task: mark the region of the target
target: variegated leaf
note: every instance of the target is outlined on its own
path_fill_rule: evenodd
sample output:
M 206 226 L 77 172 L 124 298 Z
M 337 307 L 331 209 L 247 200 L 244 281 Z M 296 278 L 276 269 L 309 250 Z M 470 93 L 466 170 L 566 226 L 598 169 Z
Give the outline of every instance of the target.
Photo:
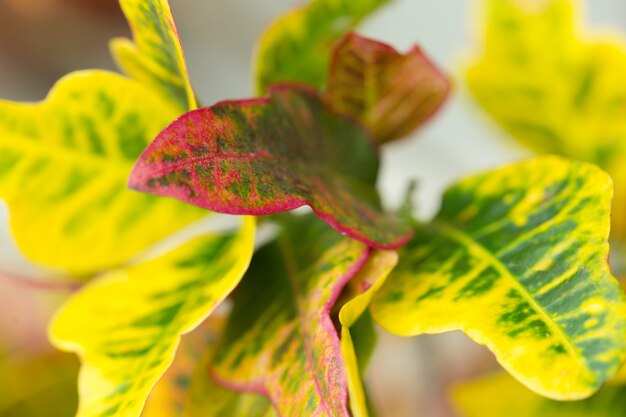
M 359 272 L 350 282 L 346 296 L 348 300 L 342 307 L 339 313 L 339 319 L 341 326 L 341 352 L 346 365 L 347 381 L 352 417 L 367 417 L 369 413 L 367 403 L 366 394 L 362 384 L 361 373 L 365 368 L 367 360 L 375 342 L 375 334 L 371 329 L 371 320 L 368 314 L 364 316 L 373 296 L 380 288 L 389 274 L 398 262 L 398 253 L 390 251 L 374 251 Z M 353 342 L 352 326 L 357 328 L 356 337 L 357 342 Z
M 265 397 L 258 393 L 236 391 L 225 388 L 215 383 L 207 372 L 213 359 L 209 354 L 200 364 L 192 378 L 188 400 L 185 409 L 184 417 L 279 417 L 277 413 L 269 400 Z
M 161 378 L 151 391 L 140 417 L 182 417 L 190 398 L 190 388 L 194 375 L 207 350 L 214 346 L 219 334 L 223 330 L 224 320 L 217 311 L 191 332 L 182 336 L 173 361 Z M 209 375 L 204 368 L 203 373 Z M 211 395 L 208 391 L 205 395 Z
M 587 397 L 616 372 L 624 356 L 626 341 L 625 304 L 623 291 L 611 274 L 607 263 L 611 184 L 610 178 L 593 165 L 551 157 L 541 157 L 468 178 L 451 187 L 445 194 L 440 212 L 432 222 L 416 225 L 416 238 L 401 250 L 399 265 L 376 295 L 372 305 L 373 317 L 385 328 L 396 334 L 411 335 L 461 330 L 493 351 L 501 364 L 523 383 L 540 394 L 557 399 L 578 399 Z
M 145 401 L 153 386 L 171 364 L 181 336 L 192 330 L 207 317 L 220 302 L 235 288 L 246 269 L 253 249 L 254 221 L 246 217 L 243 227 L 235 233 L 208 235 L 196 238 L 160 257 L 107 273 L 83 289 L 62 308 L 53 321 L 50 331 L 50 339 L 60 349 L 78 353 L 83 363 L 79 382 L 80 405 L 77 417 L 139 416 Z
M 233 389 L 261 393 L 269 397 L 281 416 L 315 415 L 349 417 L 345 368 L 340 349 L 340 341 L 329 314 L 330 310 L 343 288 L 367 260 L 369 250 L 365 245 L 337 234 L 311 215 L 287 220 L 283 231 L 276 241 L 262 248 L 253 259 L 251 267 L 235 295 L 235 306 L 212 366 L 212 373 L 221 384 Z
M 206 212 L 177 202 L 128 191 L 125 183 L 135 160 L 154 136 L 179 114 L 179 110 L 160 96 L 137 82 L 103 71 L 76 72 L 60 80 L 43 103 L 25 104 L 0 101 L 0 198 L 7 202 L 10 210 L 10 225 L 17 243 L 26 256 L 35 262 L 77 275 L 88 275 L 101 270 L 119 265 L 170 234 L 202 217 Z
M 215 383 L 208 372 L 213 361 L 213 352 L 209 351 L 199 363 L 192 376 L 187 402 L 185 408 L 184 417 L 278 417 L 277 413 L 269 400 L 258 393 L 236 391 L 225 388 Z
M 289 82 L 300 82 L 320 87 L 325 86 L 332 47 L 341 37 L 360 23 L 363 19 L 390 0 L 310 0 L 308 4 L 287 13 L 271 24 L 261 37 L 256 48 L 255 71 L 258 93 L 263 95 L 271 84 Z
M 395 215 L 383 213 L 375 187 L 379 159 L 366 133 L 349 119 L 338 116 L 326 108 L 316 93 L 304 87 L 283 85 L 273 87 L 268 98 L 224 102 L 211 107 L 187 113 L 162 132 L 141 156 L 131 175 L 130 186 L 141 191 L 173 197 L 213 211 L 230 214 L 264 215 L 290 210 L 305 205 L 311 206 L 317 215 L 337 230 L 377 248 L 396 248 L 410 239 L 411 231 L 407 224 Z
M 181 111 L 197 109 L 197 102 L 189 78 L 182 48 L 175 23 L 167 0 L 119 0 L 123 11 L 128 20 L 134 36 L 134 42 L 125 38 L 116 38 L 112 40 L 110 45 L 111 51 L 120 68 L 133 78 L 158 91 L 178 106 Z
M 626 44 L 623 38 L 601 37 L 581 37 L 575 0 L 546 0 L 527 2 L 512 0 L 484 0 L 486 12 L 484 24 L 484 40 L 466 75 L 469 88 L 478 102 L 494 120 L 519 141 L 540 152 L 556 153 L 571 158 L 595 163 L 610 173 L 616 183 L 612 234 L 621 238 L 626 237 L 626 145 L 626 85 L 623 81 L 623 75 L 626 70 Z
M 370 257 L 362 269 L 350 282 L 349 289 L 342 294 L 342 298 L 347 299 L 340 311 L 340 319 L 342 324 L 341 349 L 346 368 L 347 385 L 350 396 L 350 404 L 351 416 L 368 416 L 367 402 L 361 383 L 361 373 L 364 369 L 375 344 L 376 336 L 370 314 L 364 314 L 372 294 L 378 289 L 397 260 L 397 254 L 393 252 L 376 251 Z M 207 371 L 213 360 L 213 356 L 210 352 L 195 370 L 187 396 L 186 416 L 221 417 L 264 417 L 277 416 L 270 402 L 258 394 L 232 391 L 215 384 L 209 376 Z M 184 379 L 179 376 L 175 380 Z
M 456 388 L 454 394 L 455 403 L 465 417 L 608 417 L 617 417 L 625 415 L 626 405 L 626 386 L 608 386 L 603 388 L 593 397 L 584 401 L 572 402 L 555 401 L 544 398 L 530 391 L 514 379 L 505 374 L 497 374 Z
M 191 333 L 184 336 L 172 364 L 162 378 L 151 392 L 141 417 L 277 417 L 270 402 L 259 394 L 243 393 L 228 390 L 214 383 L 211 378 L 208 371 L 217 338 L 224 326 L 224 317 L 213 315 Z
M 361 121 L 372 131 L 376 142 L 385 143 L 408 135 L 428 120 L 442 106 L 450 91 L 451 85 L 449 78 L 434 65 L 421 49 L 415 46 L 406 54 L 401 54 L 386 44 L 362 37 L 355 33 L 350 33 L 335 47 L 329 77 L 327 91 L 327 102 L 337 111 Z

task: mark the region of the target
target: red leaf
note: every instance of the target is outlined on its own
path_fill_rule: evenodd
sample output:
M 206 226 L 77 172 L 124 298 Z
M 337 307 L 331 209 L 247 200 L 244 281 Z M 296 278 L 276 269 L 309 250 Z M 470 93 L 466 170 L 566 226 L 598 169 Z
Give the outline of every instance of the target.
M 411 236 L 411 229 L 395 216 L 383 212 L 374 186 L 378 168 L 378 158 L 367 133 L 352 121 L 330 111 L 314 91 L 303 86 L 283 85 L 272 88 L 268 98 L 224 102 L 185 114 L 162 132 L 141 156 L 131 175 L 129 187 L 146 192 L 173 197 L 210 210 L 229 214 L 266 215 L 294 209 L 303 205 L 310 205 L 315 213 L 337 230 L 376 248 L 395 248 L 405 243 Z
M 436 67 L 416 45 L 406 54 L 401 54 L 388 45 L 350 33 L 336 46 L 329 76 L 327 100 L 331 106 L 340 113 L 356 118 L 369 127 L 378 143 L 388 142 L 406 136 L 426 122 L 444 103 L 451 89 L 451 84 L 447 76 Z

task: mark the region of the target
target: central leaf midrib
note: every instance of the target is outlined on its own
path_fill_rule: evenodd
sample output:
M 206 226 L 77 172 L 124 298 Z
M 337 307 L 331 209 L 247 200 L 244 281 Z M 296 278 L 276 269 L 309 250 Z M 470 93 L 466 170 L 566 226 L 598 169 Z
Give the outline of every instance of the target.
M 466 247 L 475 249 L 474 252 L 477 252 L 485 261 L 493 266 L 501 275 L 510 280 L 513 284 L 527 300 L 532 307 L 536 310 L 561 338 L 569 352 L 577 361 L 582 363 L 585 369 L 589 369 L 578 349 L 573 343 L 562 328 L 534 298 L 532 293 L 523 285 L 522 285 L 502 262 L 486 248 L 467 233 L 443 219 L 438 218 L 431 223 L 445 235 Z
M 254 151 L 246 153 L 225 153 L 210 155 L 193 156 L 176 161 L 165 163 L 161 166 L 151 170 L 152 174 L 162 176 L 174 172 L 176 172 L 182 168 L 189 169 L 194 169 L 197 164 L 205 168 L 208 164 L 227 161 L 246 161 L 273 160 L 285 163 L 296 168 L 298 172 L 305 172 L 309 173 L 314 172 L 319 173 L 322 178 L 331 177 L 337 177 L 341 178 L 342 182 L 356 183 L 369 186 L 370 182 L 323 163 L 324 161 L 302 159 L 301 160 L 275 155 L 269 152 L 259 153 L 259 149 Z

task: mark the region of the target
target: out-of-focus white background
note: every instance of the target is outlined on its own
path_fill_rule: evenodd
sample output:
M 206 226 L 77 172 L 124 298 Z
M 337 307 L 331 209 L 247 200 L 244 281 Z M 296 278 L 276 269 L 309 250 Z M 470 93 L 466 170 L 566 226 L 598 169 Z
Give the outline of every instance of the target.
M 443 189 L 454 180 L 469 173 L 529 155 L 527 151 L 512 142 L 475 107 L 460 78 L 461 71 L 479 37 L 477 21 L 479 17 L 478 0 L 397 0 L 365 24 L 360 32 L 389 42 L 403 51 L 417 41 L 455 80 L 455 91 L 442 112 L 412 138 L 385 148 L 379 189 L 391 207 L 399 202 L 408 180 L 414 178 L 419 180 L 417 204 L 421 216 L 430 216 L 435 212 Z M 114 68 L 105 43 L 109 37 L 127 35 L 127 29 L 112 0 L 0 0 L 0 97 L 14 100 L 39 101 L 58 77 L 72 70 L 90 68 Z M 255 38 L 274 16 L 301 2 L 290 0 L 171 0 L 172 5 L 187 56 L 193 84 L 205 106 L 226 98 L 242 98 L 251 95 L 250 61 Z M 449 382 L 468 376 L 492 361 L 489 354 L 460 335 L 425 337 L 410 341 L 384 335 L 368 375 L 368 383 L 383 417 L 404 417 L 415 416 L 440 417 L 453 415 L 444 395 Z M 602 31 L 626 30 L 626 2 L 622 0 L 586 0 L 584 18 L 588 27 Z M 6 215 L 0 210 L 0 261 L 5 269 L 32 273 L 18 255 L 5 231 Z M 0 302 L 10 294 L 15 299 L 14 290 L 3 287 L 0 280 Z

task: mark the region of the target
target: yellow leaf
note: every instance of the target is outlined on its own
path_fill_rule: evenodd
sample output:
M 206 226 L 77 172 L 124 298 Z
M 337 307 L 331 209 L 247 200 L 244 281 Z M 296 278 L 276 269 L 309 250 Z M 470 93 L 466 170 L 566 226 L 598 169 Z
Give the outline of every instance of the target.
M 626 238 L 626 130 L 626 85 L 623 81 L 623 75 L 626 71 L 626 41 L 618 36 L 590 37 L 582 36 L 578 23 L 577 0 L 542 0 L 527 2 L 516 0 L 483 0 L 486 7 L 483 45 L 467 71 L 466 77 L 469 88 L 478 102 L 494 120 L 516 139 L 539 152 L 555 153 L 574 159 L 595 163 L 611 174 L 616 184 L 612 234 L 617 237 Z
M 614 375 L 623 360 L 626 341 L 625 299 L 623 291 L 611 274 L 607 263 L 611 184 L 610 178 L 594 165 L 553 157 L 540 157 L 461 180 L 445 193 L 441 211 L 431 223 L 416 225 L 416 238 L 400 251 L 400 263 L 374 298 L 371 308 L 374 319 L 387 329 L 402 336 L 461 330 L 494 352 L 501 365 L 527 386 L 540 394 L 556 399 L 570 400 L 588 397 L 605 381 Z
M 339 314 L 339 318 L 341 325 L 341 351 L 345 364 L 348 390 L 349 394 L 352 417 L 365 417 L 369 416 L 366 396 L 361 377 L 361 365 L 357 357 L 350 329 L 364 313 L 368 307 L 374 294 L 380 289 L 389 274 L 398 262 L 398 253 L 391 251 L 374 251 L 360 271 L 350 282 L 348 296 L 350 300 L 343 305 Z
M 0 101 L 0 198 L 7 202 L 10 210 L 10 226 L 18 245 L 27 257 L 37 263 L 77 275 L 88 275 L 107 268 L 116 267 L 163 238 L 206 215 L 205 211 L 175 201 L 127 191 L 126 182 L 136 158 L 154 137 L 179 114 L 179 110 L 159 95 L 139 83 L 115 74 L 102 71 L 86 71 L 73 73 L 61 79 L 43 103 L 25 104 Z
M 192 110 L 197 108 L 197 102 L 189 78 L 182 48 L 175 23 L 167 0 L 120 0 L 120 5 L 130 24 L 134 37 L 134 43 L 127 38 L 116 38 L 111 41 L 110 46 L 112 54 L 121 69 L 133 78 L 159 91 L 176 104 L 183 110 Z
M 546 399 L 528 390 L 514 379 L 505 374 L 497 374 L 459 386 L 454 391 L 454 400 L 464 417 L 616 417 L 623 416 L 626 408 L 626 386 L 608 386 L 599 391 L 596 395 L 589 399 L 577 402 L 563 402 Z
M 83 289 L 62 308 L 53 321 L 50 330 L 50 337 L 54 345 L 61 349 L 78 353 L 83 361 L 79 382 L 80 405 L 77 417 L 116 416 L 139 417 L 145 401 L 153 386 L 171 364 L 181 336 L 197 327 L 236 286 L 247 268 L 253 249 L 254 219 L 244 218 L 244 226 L 233 234 L 211 235 L 196 238 L 161 257 L 107 273 Z

